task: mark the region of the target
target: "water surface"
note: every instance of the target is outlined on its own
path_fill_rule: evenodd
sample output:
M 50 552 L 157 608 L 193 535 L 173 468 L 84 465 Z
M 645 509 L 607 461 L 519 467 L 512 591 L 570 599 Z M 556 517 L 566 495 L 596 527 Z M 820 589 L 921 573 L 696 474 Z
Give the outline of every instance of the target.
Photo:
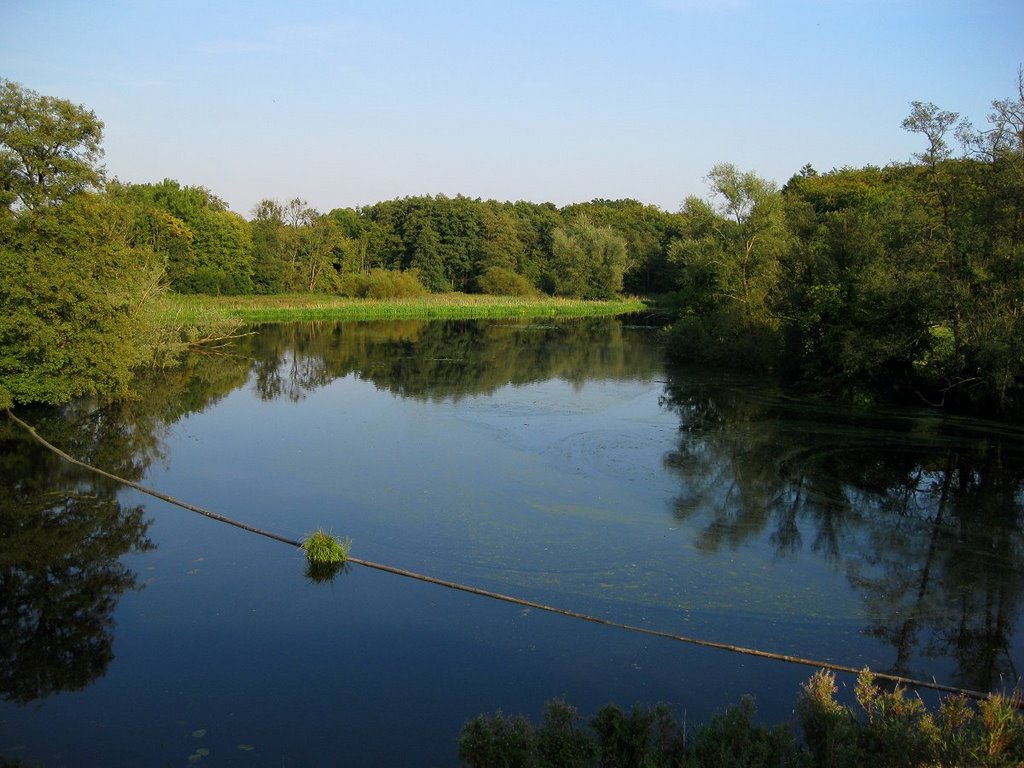
M 87 403 L 23 414 L 68 452 L 182 499 L 296 539 L 319 527 L 351 537 L 355 556 L 644 627 L 988 690 L 1017 679 L 1021 651 L 1022 529 L 1024 442 L 1019 428 L 916 411 L 865 414 L 790 398 L 766 382 L 692 370 L 665 370 L 658 330 L 613 319 L 551 322 L 316 323 L 265 326 L 227 355 L 194 356 L 180 369 L 149 374 L 134 402 L 103 408 Z M 537 720 L 547 699 L 563 697 L 589 715 L 603 704 L 672 702 L 693 723 L 752 692 L 765 721 L 786 722 L 808 669 L 630 634 L 352 566 L 327 584 L 306 580 L 302 553 L 97 479 L 45 453 L 5 423 L 1 436 L 0 689 L 0 755 L 49 765 L 334 765 L 453 765 L 460 725 L 480 712 L 523 712 Z

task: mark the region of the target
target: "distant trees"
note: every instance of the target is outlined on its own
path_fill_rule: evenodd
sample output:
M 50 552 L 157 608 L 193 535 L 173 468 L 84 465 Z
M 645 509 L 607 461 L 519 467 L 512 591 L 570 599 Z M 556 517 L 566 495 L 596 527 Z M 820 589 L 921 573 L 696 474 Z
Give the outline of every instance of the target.
M 262 200 L 253 211 L 252 228 L 254 268 L 253 285 L 256 293 L 301 292 L 337 292 L 341 290 L 340 273 L 355 245 L 335 218 L 319 213 L 303 200 L 296 198 L 284 204 L 268 199 Z
M 181 293 L 239 294 L 254 292 L 253 235 L 249 223 L 239 215 L 229 210 L 225 202 L 204 187 L 183 187 L 176 181 L 166 179 L 156 184 L 117 184 L 112 191 L 115 196 L 135 208 L 139 226 L 133 233 L 140 243 L 152 238 L 166 262 L 170 288 Z M 154 236 L 154 224 L 162 236 Z

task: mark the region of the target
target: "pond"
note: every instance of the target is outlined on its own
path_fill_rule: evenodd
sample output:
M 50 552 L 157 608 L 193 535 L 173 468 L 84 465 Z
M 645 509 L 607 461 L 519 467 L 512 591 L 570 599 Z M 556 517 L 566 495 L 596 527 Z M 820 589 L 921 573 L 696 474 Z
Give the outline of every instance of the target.
M 792 398 L 768 382 L 698 370 L 665 368 L 660 331 L 630 318 L 556 321 L 312 323 L 263 326 L 227 353 L 193 355 L 179 368 L 146 374 L 133 401 L 100 408 L 87 402 L 20 413 L 44 436 L 77 458 L 199 506 L 296 540 L 318 528 L 352 538 L 352 556 L 657 631 L 988 690 L 1013 685 L 1024 648 L 1024 434 L 1018 426 L 944 416 L 928 410 L 866 413 Z M 810 668 L 705 648 L 513 605 L 352 564 L 327 583 L 308 579 L 302 553 L 293 547 L 210 520 L 90 474 L 48 453 L 6 420 L 0 428 L 0 757 L 49 766 L 222 765 L 233 766 L 456 765 L 456 736 L 466 719 L 500 710 L 539 719 L 546 701 L 562 697 L 589 718 L 601 705 L 669 702 L 692 724 L 752 693 L 762 722 L 787 722 Z

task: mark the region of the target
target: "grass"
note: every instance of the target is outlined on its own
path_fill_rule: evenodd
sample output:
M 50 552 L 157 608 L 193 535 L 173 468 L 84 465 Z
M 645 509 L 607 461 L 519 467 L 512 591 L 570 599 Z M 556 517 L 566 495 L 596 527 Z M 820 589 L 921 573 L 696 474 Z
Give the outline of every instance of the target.
M 204 323 L 213 318 L 232 319 L 248 323 L 282 322 L 313 320 L 441 319 L 469 319 L 531 317 L 576 317 L 623 314 L 642 310 L 646 307 L 639 298 L 625 298 L 607 301 L 596 301 L 551 297 L 509 297 L 456 293 L 444 293 L 412 298 L 380 299 L 360 299 L 318 294 L 284 294 L 261 296 L 216 296 L 169 294 L 166 299 L 165 319 L 178 323 Z
M 307 560 L 310 564 L 333 565 L 343 565 L 347 559 L 351 546 L 351 540 L 346 537 L 344 541 L 320 528 L 306 537 L 302 544 Z

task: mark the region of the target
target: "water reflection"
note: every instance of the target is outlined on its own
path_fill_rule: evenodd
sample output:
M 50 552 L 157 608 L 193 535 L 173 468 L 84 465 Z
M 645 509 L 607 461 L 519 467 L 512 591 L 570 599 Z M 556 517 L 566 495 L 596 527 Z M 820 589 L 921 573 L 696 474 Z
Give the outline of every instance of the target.
M 85 461 L 131 480 L 141 480 L 153 462 L 165 460 L 164 441 L 173 425 L 187 415 L 205 410 L 250 381 L 263 399 L 287 398 L 295 402 L 339 377 L 353 375 L 406 398 L 441 399 L 492 391 L 507 384 L 559 377 L 581 383 L 587 379 L 635 375 L 638 370 L 655 370 L 661 361 L 656 347 L 626 343 L 620 320 L 605 318 L 562 322 L 558 324 L 402 321 L 348 324 L 321 322 L 264 326 L 254 335 L 242 338 L 228 354 L 194 354 L 174 369 L 142 371 L 135 384 L 135 397 L 115 405 L 81 401 L 60 409 L 37 409 L 23 415 L 47 439 Z M 140 587 L 137 575 L 119 562 L 122 555 L 151 549 L 143 507 L 120 504 L 117 484 L 66 463 L 37 444 L 7 420 L 0 422 L 0 669 L 0 696 L 19 705 L 62 691 L 80 690 L 104 674 L 113 658 L 113 614 L 121 594 Z M 315 582 L 331 582 L 348 567 L 310 567 L 305 576 Z
M 891 414 L 875 418 L 789 401 L 761 383 L 741 382 L 711 386 L 707 376 L 679 372 L 666 387 L 663 403 L 681 417 L 678 446 L 664 457 L 664 465 L 679 476 L 683 489 L 673 505 L 676 518 L 697 523 L 697 547 L 705 553 L 741 547 L 757 539 L 768 541 L 777 558 L 793 559 L 806 549 L 842 571 L 862 599 L 867 632 L 893 647 L 892 673 L 922 676 L 922 660 L 944 657 L 954 660 L 956 684 L 984 690 L 1019 679 L 1010 650 L 1011 636 L 1020 616 L 1024 571 L 1024 446 L 1018 431 L 925 415 Z
M 632 343 L 624 332 L 622 321 L 614 318 L 590 318 L 547 324 L 524 321 L 387 321 L 347 324 L 319 322 L 264 326 L 239 349 L 241 355 L 253 358 L 254 385 L 263 399 L 286 397 L 294 402 L 337 378 L 352 375 L 400 396 L 428 400 L 458 399 L 464 396 L 492 393 L 501 387 L 557 378 L 580 385 L 587 380 L 631 377 L 661 368 L 661 353 L 656 345 Z
M 113 612 L 121 594 L 138 587 L 137 576 L 118 561 L 123 554 L 151 549 L 141 506 L 125 506 L 117 501 L 115 484 L 62 462 L 5 420 L 0 427 L 0 572 L 0 697 L 21 705 L 57 692 L 82 689 L 104 673 L 113 658 Z M 119 463 L 105 447 L 117 443 L 104 441 L 110 422 L 104 419 L 76 420 L 71 408 L 59 414 L 36 412 L 44 430 L 81 455 L 94 455 L 129 473 L 137 466 L 132 449 L 122 455 Z
M 1018 430 L 924 415 L 888 414 L 871 418 L 788 399 L 763 382 L 723 381 L 719 375 L 673 372 L 661 403 L 678 417 L 680 430 L 663 462 L 679 492 L 668 501 L 712 572 L 723 561 L 714 554 L 754 545 L 767 546 L 778 567 L 772 577 L 784 582 L 786 565 L 809 556 L 827 563 L 860 596 L 863 631 L 892 647 L 890 671 L 918 677 L 932 673 L 934 658 L 955 666 L 952 683 L 986 689 L 1018 675 L 1010 650 L 1021 619 L 1024 543 L 1024 443 Z M 654 334 L 633 334 L 618 320 L 605 318 L 548 324 L 533 322 L 445 322 L 309 323 L 269 326 L 239 342 L 231 355 L 192 356 L 181 369 L 147 372 L 133 401 L 102 408 L 86 403 L 31 417 L 42 433 L 69 452 L 130 479 L 142 479 L 152 464 L 163 460 L 169 428 L 187 415 L 204 411 L 236 389 L 251 386 L 261 400 L 299 400 L 339 378 L 351 376 L 401 397 L 433 402 L 494 393 L 506 386 L 558 379 L 582 386 L 586 381 L 654 378 L 664 369 Z M 4 422 L 0 442 L 0 695 L 19 704 L 62 690 L 77 690 L 104 673 L 112 657 L 112 616 L 119 596 L 138 587 L 137 577 L 118 562 L 125 553 L 151 548 L 142 509 L 118 503 L 115 486 L 60 463 Z M 676 585 L 650 570 L 650 603 L 669 602 Z M 572 546 L 602 538 L 599 521 L 573 532 Z M 537 429 L 537 466 L 550 456 Z M 310 579 L 328 581 L 337 574 L 309 572 Z M 611 465 L 616 445 L 601 443 Z M 652 518 L 664 516 L 660 494 Z

